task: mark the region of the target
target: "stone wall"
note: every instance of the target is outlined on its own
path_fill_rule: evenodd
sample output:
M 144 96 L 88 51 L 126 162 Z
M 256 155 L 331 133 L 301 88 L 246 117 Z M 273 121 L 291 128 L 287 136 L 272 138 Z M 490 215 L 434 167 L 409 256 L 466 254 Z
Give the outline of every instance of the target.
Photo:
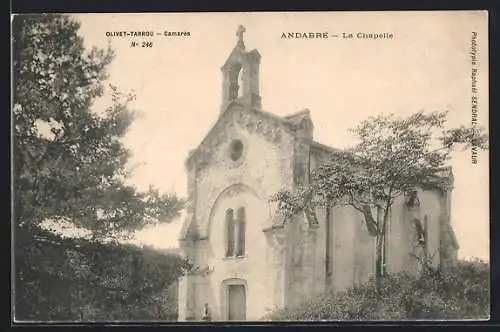
M 388 226 L 387 255 L 388 263 L 386 267 L 388 273 L 397 273 L 406 270 L 411 262 L 408 255 L 412 250 L 410 242 L 412 235 L 410 234 L 411 228 L 410 229 L 411 224 L 406 212 L 404 197 L 396 197 L 391 210 L 390 221 Z
M 354 282 L 355 247 L 355 241 L 359 227 L 360 220 L 362 216 L 352 208 L 344 206 L 337 206 L 332 209 L 332 225 L 333 239 L 332 243 L 333 247 L 332 262 L 333 269 L 332 284 L 332 290 L 339 291 L 352 286 Z
M 441 249 L 440 254 L 440 263 L 443 268 L 448 268 L 456 265 L 458 258 L 458 244 L 454 242 L 457 240 L 453 238 L 453 229 L 451 229 L 451 192 L 447 192 L 441 196 L 443 211 L 440 222 L 440 229 L 441 233 L 440 244 Z
M 326 242 L 326 220 L 325 211 L 317 210 L 318 219 L 320 223 L 314 238 L 316 245 L 312 247 L 307 245 L 307 232 L 306 221 L 300 221 L 295 233 L 293 280 L 302 285 L 296 288 L 295 294 L 300 298 L 313 295 L 321 289 L 330 288 L 336 290 L 341 290 L 367 281 L 374 276 L 375 262 L 375 237 L 369 235 L 365 224 L 363 215 L 350 206 L 337 206 L 332 209 L 329 220 L 330 224 L 330 239 Z M 401 196 L 396 198 L 390 212 L 390 217 L 387 229 L 385 252 L 385 266 L 388 273 L 404 271 L 415 273 L 420 269 L 419 262 L 415 257 L 423 257 L 423 247 L 418 241 L 415 227 L 406 207 L 405 198 Z M 440 250 L 442 239 L 442 222 L 445 209 L 442 194 L 436 190 L 417 190 L 420 201 L 420 218 L 422 223 L 427 225 L 427 252 L 432 258 L 430 262 L 433 266 L 438 266 L 440 262 Z M 310 150 L 310 169 L 313 170 L 326 161 L 332 151 L 316 148 Z M 325 263 L 326 257 L 325 243 L 330 241 L 330 248 L 329 253 L 332 272 L 331 280 L 327 284 Z M 448 256 L 455 257 L 454 252 L 448 244 Z M 308 265 L 315 260 L 315 269 Z
M 417 273 L 421 268 L 419 259 L 423 259 L 424 251 L 423 245 L 419 243 L 416 228 L 413 222 L 413 216 L 410 215 L 403 196 L 396 198 L 391 210 L 391 216 L 388 234 L 388 245 L 387 249 L 388 263 L 388 273 L 394 273 L 404 271 L 411 273 Z M 419 215 L 422 225 L 427 225 L 427 231 L 428 237 L 427 250 L 428 254 L 431 258 L 430 263 L 434 266 L 440 265 L 440 246 L 442 230 L 441 225 L 441 221 L 445 212 L 440 192 L 436 190 L 426 190 L 418 189 L 417 192 L 420 202 L 420 211 Z
M 364 220 L 364 216 L 355 211 L 353 212 L 357 214 L 354 223 L 354 232 L 355 232 L 353 248 L 354 252 L 353 263 L 353 276 L 352 285 L 360 285 L 365 283 L 374 276 L 375 266 L 375 260 L 376 238 L 370 235 L 368 231 Z
M 328 217 L 325 208 L 316 208 L 316 214 L 319 225 L 310 225 L 303 215 L 298 216 L 290 226 L 290 236 L 292 244 L 289 248 L 291 260 L 290 277 L 287 290 L 290 295 L 286 305 L 293 306 L 309 298 L 313 297 L 330 289 L 340 290 L 351 286 L 355 283 L 356 277 L 361 278 L 367 276 L 372 264 L 373 247 L 371 247 L 372 239 L 367 235 L 362 235 L 368 231 L 361 226 L 362 215 L 353 208 L 346 206 L 339 206 L 331 209 Z M 305 148 L 304 144 L 298 144 L 296 148 L 295 185 L 309 181 L 309 174 L 305 175 L 304 171 L 310 172 L 329 159 L 331 151 L 312 147 Z M 328 259 L 332 275 L 327 278 L 327 257 Z M 328 257 L 326 244 L 329 243 Z
M 422 222 L 426 223 L 427 227 L 427 235 L 428 247 L 427 251 L 429 258 L 429 263 L 436 268 L 440 263 L 440 254 L 441 222 L 443 214 L 445 213 L 441 198 L 442 195 L 440 191 L 436 190 L 432 190 L 424 191 L 420 190 L 421 200 L 421 214 Z

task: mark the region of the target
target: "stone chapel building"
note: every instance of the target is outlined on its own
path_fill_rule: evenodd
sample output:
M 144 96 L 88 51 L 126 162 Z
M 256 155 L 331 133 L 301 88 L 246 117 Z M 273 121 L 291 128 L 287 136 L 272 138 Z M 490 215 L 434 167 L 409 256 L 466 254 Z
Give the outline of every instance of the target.
M 295 304 L 327 290 L 340 290 L 367 281 L 374 273 L 375 240 L 368 233 L 361 214 L 352 208 L 345 206 L 316 210 L 316 223 L 303 216 L 286 223 L 269 200 L 270 196 L 284 188 L 291 189 L 308 180 L 311 172 L 337 150 L 314 141 L 311 113 L 308 109 L 281 118 L 262 109 L 259 93 L 259 65 L 262 57 L 257 50 L 246 51 L 242 36 L 244 30 L 241 26 L 237 34 L 240 38 L 222 68 L 222 103 L 218 120 L 197 148 L 191 151 L 186 161 L 188 184 L 188 200 L 187 215 L 179 239 L 181 252 L 199 268 L 179 280 L 179 320 L 202 320 L 207 313 L 212 321 L 243 320 L 258 320 L 274 309 Z M 383 259 L 385 273 L 403 271 L 416 272 L 420 266 L 416 258 L 424 247 L 433 264 L 453 264 L 456 260 L 458 246 L 450 221 L 450 192 L 418 189 L 411 199 L 402 197 L 393 204 L 387 233 Z M 451 170 L 447 177 L 452 181 Z

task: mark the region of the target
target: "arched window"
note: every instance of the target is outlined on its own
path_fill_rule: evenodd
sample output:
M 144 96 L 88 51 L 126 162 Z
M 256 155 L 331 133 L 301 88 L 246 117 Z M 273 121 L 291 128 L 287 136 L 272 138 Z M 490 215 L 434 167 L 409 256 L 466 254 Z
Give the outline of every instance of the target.
M 419 244 L 424 245 L 426 242 L 426 234 L 425 225 L 423 225 L 419 219 L 414 219 L 414 222 L 417 234 L 417 239 Z M 426 221 L 426 220 L 427 219 L 423 220 Z
M 229 77 L 230 83 L 229 96 L 229 100 L 234 100 L 241 96 L 242 95 L 243 71 L 241 63 L 237 63 L 233 64 L 230 70 Z
M 245 209 L 244 207 L 240 207 L 237 211 L 237 247 L 236 256 L 244 256 L 245 254 L 245 235 L 246 227 L 245 222 L 246 224 L 245 215 Z
M 423 226 L 420 220 L 421 219 L 420 214 L 421 211 L 420 206 L 420 201 L 418 197 L 417 191 L 411 191 L 408 195 L 406 202 L 406 208 L 408 215 L 409 221 L 414 223 L 417 235 L 419 242 L 422 238 L 423 230 Z
M 246 220 L 245 207 L 241 207 L 236 210 L 236 216 L 233 209 L 226 210 L 225 221 L 225 234 L 226 246 L 225 257 L 241 257 L 245 255 Z
M 238 87 L 237 97 L 239 98 L 243 96 L 243 86 L 244 82 L 243 75 L 243 69 L 240 69 L 238 73 L 238 77 L 237 81 Z
M 226 212 L 225 225 L 226 223 L 226 257 L 230 257 L 234 256 L 235 246 L 235 228 L 234 213 L 232 209 L 228 209 Z
M 419 208 L 420 206 L 420 200 L 419 200 L 417 191 L 413 191 L 409 193 L 409 195 L 407 203 L 409 207 L 414 208 Z
M 417 246 L 421 248 L 424 251 L 418 254 L 423 260 L 423 264 L 426 265 L 428 264 L 428 215 L 424 215 L 422 221 L 421 212 L 421 203 L 418 197 L 417 191 L 410 192 L 407 202 L 407 207 L 409 214 L 410 220 L 413 220 L 415 238 L 411 241 L 415 241 Z M 414 250 L 418 249 L 415 246 Z

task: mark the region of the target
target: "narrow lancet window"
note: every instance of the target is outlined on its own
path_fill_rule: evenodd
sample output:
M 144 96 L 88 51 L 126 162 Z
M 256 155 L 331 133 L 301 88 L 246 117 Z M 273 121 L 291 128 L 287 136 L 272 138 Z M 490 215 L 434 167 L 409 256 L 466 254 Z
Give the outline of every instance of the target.
M 234 256 L 235 248 L 235 228 L 234 213 L 232 209 L 228 209 L 226 212 L 226 221 L 225 219 L 226 227 L 226 257 L 229 257 Z
M 245 254 L 245 242 L 246 222 L 245 209 L 246 208 L 242 207 L 238 209 L 237 214 L 237 249 L 236 256 L 244 256 Z

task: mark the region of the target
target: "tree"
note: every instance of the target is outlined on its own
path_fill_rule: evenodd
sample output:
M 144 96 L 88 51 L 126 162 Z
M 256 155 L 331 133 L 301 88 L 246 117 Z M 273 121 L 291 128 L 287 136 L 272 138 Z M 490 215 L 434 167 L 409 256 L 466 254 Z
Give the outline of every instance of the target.
M 411 196 L 417 187 L 425 189 L 434 188 L 442 190 L 450 190 L 450 183 L 445 174 L 447 162 L 453 149 L 460 145 L 467 149 L 473 146 L 480 149 L 487 149 L 487 137 L 481 128 L 474 127 L 468 128 L 464 127 L 445 129 L 447 112 L 435 112 L 427 114 L 419 112 L 405 118 L 397 118 L 393 115 L 381 115 L 369 118 L 350 131 L 360 140 L 353 148 L 331 154 L 329 162 L 319 166 L 312 174 L 310 183 L 302 186 L 293 191 L 282 190 L 274 196 L 279 208 L 289 219 L 301 211 L 310 212 L 317 207 L 347 205 L 352 207 L 364 216 L 364 223 L 370 235 L 376 238 L 376 264 L 375 273 L 376 289 L 380 289 L 383 271 L 382 256 L 385 234 L 391 208 L 396 198 L 402 195 Z M 383 212 L 379 216 L 373 211 L 377 209 Z
M 105 50 L 92 48 L 90 52 L 85 51 L 82 38 L 78 35 L 79 23 L 70 17 L 56 14 L 16 16 L 13 23 L 14 67 L 14 188 L 15 218 L 17 226 L 38 225 L 46 219 L 59 220 L 70 220 L 77 226 L 90 230 L 95 240 L 113 237 L 117 238 L 154 222 L 168 222 L 180 212 L 182 201 L 174 195 L 163 195 L 153 188 L 147 193 L 137 192 L 134 187 L 125 184 L 126 177 L 130 175 L 127 165 L 130 153 L 123 145 L 121 140 L 132 122 L 134 114 L 129 108 L 127 103 L 134 97 L 121 95 L 116 87 L 112 87 L 112 105 L 102 112 L 92 110 L 94 100 L 104 94 L 103 82 L 106 78 L 105 68 L 111 63 L 114 55 L 111 49 Z
M 90 242 L 95 243 L 106 241 L 118 242 L 144 227 L 151 224 L 171 221 L 180 214 L 184 202 L 174 194 L 163 194 L 153 187 L 147 192 L 140 192 L 125 182 L 131 175 L 128 163 L 130 152 L 123 144 L 121 140 L 134 119 L 134 114 L 129 103 L 135 96 L 121 94 L 116 87 L 111 86 L 111 105 L 104 110 L 94 110 L 94 100 L 104 95 L 104 82 L 107 78 L 106 69 L 114 57 L 113 51 L 94 48 L 86 51 L 83 38 L 78 35 L 79 23 L 69 16 L 60 14 L 39 14 L 35 15 L 16 15 L 12 23 L 13 39 L 13 187 L 16 272 L 16 287 L 22 287 L 22 274 L 20 260 L 29 257 L 32 264 L 39 264 L 36 258 L 41 255 L 36 246 L 29 248 L 21 244 L 30 239 L 39 240 L 43 237 L 41 225 L 48 220 L 53 223 L 66 222 L 90 232 Z

